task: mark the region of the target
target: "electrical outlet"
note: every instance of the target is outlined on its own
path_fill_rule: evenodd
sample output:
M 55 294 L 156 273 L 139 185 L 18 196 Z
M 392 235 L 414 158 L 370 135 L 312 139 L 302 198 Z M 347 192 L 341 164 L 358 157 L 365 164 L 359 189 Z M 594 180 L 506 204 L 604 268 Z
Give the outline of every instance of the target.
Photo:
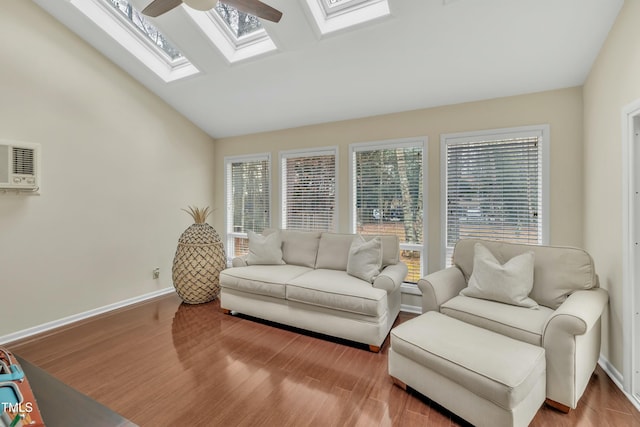
M 160 274 L 160 269 L 158 268 L 154 268 L 153 271 L 152 275 L 153 279 L 158 279 Z

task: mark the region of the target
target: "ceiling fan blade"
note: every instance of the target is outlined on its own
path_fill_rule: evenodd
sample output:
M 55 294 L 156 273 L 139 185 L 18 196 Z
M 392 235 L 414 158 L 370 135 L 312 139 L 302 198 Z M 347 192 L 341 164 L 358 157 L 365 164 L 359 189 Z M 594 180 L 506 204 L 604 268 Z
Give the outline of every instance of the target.
M 142 10 L 142 14 L 152 17 L 156 17 L 169 11 L 178 6 L 182 3 L 182 0 L 154 0 Z
M 222 2 L 241 11 L 273 22 L 279 22 L 282 16 L 282 12 L 258 0 L 222 0 Z

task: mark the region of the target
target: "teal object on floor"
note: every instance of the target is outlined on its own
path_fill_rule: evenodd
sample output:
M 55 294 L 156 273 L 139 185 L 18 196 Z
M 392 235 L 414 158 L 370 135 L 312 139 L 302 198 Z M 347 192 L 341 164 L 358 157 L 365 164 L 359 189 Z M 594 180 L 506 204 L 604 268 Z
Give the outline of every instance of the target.
M 11 405 L 13 406 L 22 403 L 23 399 L 22 395 L 17 387 L 14 383 L 10 382 L 0 382 L 0 402 L 3 406 L 6 405 Z
M 6 369 L 2 369 L 0 372 L 4 372 L 0 374 L 0 382 L 5 381 L 18 381 L 24 378 L 24 373 L 18 365 L 12 364 Z

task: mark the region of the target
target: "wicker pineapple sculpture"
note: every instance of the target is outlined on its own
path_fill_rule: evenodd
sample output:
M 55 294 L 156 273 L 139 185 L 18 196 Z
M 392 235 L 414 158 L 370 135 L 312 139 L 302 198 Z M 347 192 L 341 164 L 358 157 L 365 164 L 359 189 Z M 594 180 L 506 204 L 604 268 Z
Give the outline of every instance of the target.
M 179 239 L 172 270 L 173 283 L 177 293 L 185 303 L 196 304 L 212 301 L 219 295 L 219 275 L 226 265 L 226 257 L 222 241 L 214 228 L 205 222 L 211 211 L 208 207 L 204 208 L 196 208 L 189 206 L 189 210 L 182 209 L 191 215 L 195 222 L 183 232 Z

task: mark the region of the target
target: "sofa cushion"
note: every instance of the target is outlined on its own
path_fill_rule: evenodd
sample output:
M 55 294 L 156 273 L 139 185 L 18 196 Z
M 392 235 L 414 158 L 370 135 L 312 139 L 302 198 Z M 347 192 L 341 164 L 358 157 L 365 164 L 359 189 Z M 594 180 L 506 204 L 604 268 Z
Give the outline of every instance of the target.
M 556 310 L 571 293 L 577 290 L 588 289 L 599 287 L 592 258 L 586 251 L 576 248 L 528 245 L 477 239 L 462 239 L 455 246 L 453 257 L 454 264 L 460 268 L 468 282 L 473 269 L 474 244 L 481 241 L 502 264 L 515 256 L 528 251 L 534 251 L 534 282 L 532 290 L 529 296 L 539 304 Z
M 321 235 L 319 243 L 318 254 L 315 267 L 318 269 L 329 269 L 346 271 L 349 252 L 355 234 L 348 234 L 328 233 L 326 232 Z
M 277 265 L 284 264 L 281 248 L 282 244 L 279 233 L 273 233 L 265 236 L 249 230 L 247 233 L 249 242 L 248 243 L 248 252 L 246 261 L 248 265 Z
M 382 242 L 382 263 L 383 267 L 385 266 L 397 264 L 400 260 L 399 237 L 395 235 L 379 235 Z M 365 239 L 370 239 L 376 236 L 364 235 Z
M 362 280 L 349 275 L 344 271 L 325 269 L 317 269 L 305 273 L 289 281 L 286 287 L 286 298 L 289 300 L 332 309 L 364 315 L 380 317 L 385 312 L 387 305 L 387 292 L 382 289 L 373 288 L 371 284 Z
M 485 300 L 461 296 L 456 296 L 443 304 L 440 308 L 441 313 L 473 325 L 478 326 L 521 341 L 540 346 L 542 342 L 543 329 L 547 321 L 553 313 L 551 309 L 541 306 L 536 310 Z
M 275 232 L 279 232 L 282 242 L 283 259 L 286 264 L 295 265 L 313 268 L 315 266 L 321 232 L 317 231 L 308 231 L 267 229 L 262 234 L 270 234 Z
M 306 272 L 311 271 L 308 267 L 289 265 L 252 265 L 254 266 L 236 267 L 223 270 L 220 274 L 220 284 L 222 288 L 228 288 L 250 293 L 284 299 L 286 294 L 285 289 L 285 284 L 290 281 Z
M 377 237 L 368 241 L 364 239 L 361 235 L 356 235 L 353 239 L 348 255 L 347 268 L 347 273 L 353 276 L 366 281 L 372 283 L 379 274 L 382 266 L 382 253 L 381 240 Z
M 525 252 L 512 258 L 502 265 L 483 244 L 478 242 L 474 247 L 474 268 L 468 283 L 468 287 L 461 290 L 460 294 L 465 296 L 485 299 L 530 308 L 537 308 L 538 304 L 528 297 L 533 285 L 533 277 L 534 255 L 532 251 Z
M 321 236 L 316 263 L 316 268 L 322 268 L 346 271 L 349 251 L 355 234 L 345 234 L 324 232 Z M 379 236 L 371 235 L 362 235 L 365 240 L 370 240 L 376 237 L 380 237 L 382 244 L 382 266 L 394 265 L 400 261 L 399 238 L 393 235 L 383 235 Z

